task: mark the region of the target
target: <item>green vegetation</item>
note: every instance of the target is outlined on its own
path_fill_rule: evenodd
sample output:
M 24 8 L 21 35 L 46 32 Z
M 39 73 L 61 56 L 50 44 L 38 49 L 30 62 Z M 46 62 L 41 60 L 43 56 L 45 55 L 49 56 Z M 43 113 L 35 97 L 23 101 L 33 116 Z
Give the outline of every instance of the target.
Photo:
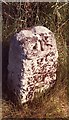
M 3 23 L 3 27 L 2 25 L 3 31 L 2 30 L 3 36 L 3 56 L 2 54 L 3 60 L 3 102 L 3 118 L 11 118 L 9 117 L 16 118 L 26 117 L 29 118 L 56 118 L 65 118 L 69 117 L 68 114 L 68 99 L 67 90 L 69 91 L 67 87 L 68 85 L 68 76 L 69 66 L 67 69 L 67 67 L 69 63 L 69 59 L 67 62 L 67 60 L 69 53 L 68 49 L 69 47 L 69 42 L 68 44 L 69 36 L 69 13 L 69 8 L 68 3 L 59 3 L 53 2 L 49 3 L 45 2 L 39 3 L 17 3 L 9 2 L 7 3 L 2 3 L 2 7 Z M 8 72 L 7 71 L 8 59 L 8 55 L 10 39 L 12 36 L 14 34 L 24 28 L 33 26 L 35 25 L 42 25 L 50 29 L 50 30 L 54 32 L 56 39 L 59 56 L 58 61 L 57 77 L 57 81 L 53 88 L 52 88 L 41 95 L 37 95 L 40 97 L 34 98 L 34 99 L 31 103 L 31 101 L 27 103 L 22 106 L 16 104 L 15 106 L 14 101 L 12 103 L 13 98 L 13 94 L 9 94 L 7 86 L 7 76 Z M 69 92 L 68 93 L 69 95 Z

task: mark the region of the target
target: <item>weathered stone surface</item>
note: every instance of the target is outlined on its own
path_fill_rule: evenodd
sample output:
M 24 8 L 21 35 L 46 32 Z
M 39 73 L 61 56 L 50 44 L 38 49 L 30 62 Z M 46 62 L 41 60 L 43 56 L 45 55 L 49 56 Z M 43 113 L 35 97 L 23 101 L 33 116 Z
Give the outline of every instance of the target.
M 57 63 L 58 53 L 56 43 L 56 41 L 54 37 L 54 34 L 49 30 L 45 27 L 41 26 L 37 26 L 30 29 L 24 30 L 22 30 L 14 36 L 12 40 L 11 39 L 9 54 L 8 74 L 8 85 L 9 89 L 11 89 L 20 99 L 21 103 L 24 103 L 31 99 L 33 99 L 35 91 L 36 92 L 42 92 L 44 90 L 49 88 L 53 86 L 56 80 L 56 75 Z

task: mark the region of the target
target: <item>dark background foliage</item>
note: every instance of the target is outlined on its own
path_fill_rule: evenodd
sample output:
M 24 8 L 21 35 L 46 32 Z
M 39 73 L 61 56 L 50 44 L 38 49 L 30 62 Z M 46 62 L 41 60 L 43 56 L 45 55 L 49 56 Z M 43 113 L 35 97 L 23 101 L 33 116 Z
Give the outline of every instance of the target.
M 13 118 L 28 117 L 50 118 L 59 117 L 61 118 L 68 117 L 68 100 L 67 93 L 68 87 L 67 89 L 68 81 L 67 83 L 68 78 L 67 73 L 68 75 L 69 68 L 67 68 L 69 61 L 69 59 L 67 63 L 67 59 L 69 54 L 68 50 L 69 44 L 69 26 L 68 28 L 69 22 L 69 4 L 62 2 L 64 3 L 57 2 L 59 3 L 53 2 L 37 2 L 31 3 L 21 2 L 9 2 L 5 3 L 2 3 L 2 14 L 3 18 L 2 23 L 2 40 L 3 38 L 2 47 L 2 61 L 3 59 L 2 65 L 3 69 L 2 70 L 2 76 L 3 80 L 2 85 L 3 85 L 2 89 L 3 93 L 3 117 L 6 118 L 11 117 Z M 49 90 L 48 92 L 41 94 L 43 95 L 38 95 L 38 97 L 34 99 L 31 103 L 28 103 L 22 106 L 22 107 L 16 104 L 16 106 L 14 103 L 12 94 L 9 95 L 9 93 L 7 87 L 7 76 L 8 72 L 7 70 L 8 60 L 8 56 L 10 41 L 11 37 L 17 32 L 18 32 L 22 29 L 29 27 L 35 26 L 36 25 L 42 25 L 48 28 L 55 34 L 57 45 L 58 50 L 59 54 L 58 62 L 57 77 L 57 81 L 54 87 Z

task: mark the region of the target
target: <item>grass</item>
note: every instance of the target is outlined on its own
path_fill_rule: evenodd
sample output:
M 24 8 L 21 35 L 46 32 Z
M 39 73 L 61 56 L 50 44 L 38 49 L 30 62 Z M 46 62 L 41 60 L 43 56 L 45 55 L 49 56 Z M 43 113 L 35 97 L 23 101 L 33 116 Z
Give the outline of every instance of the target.
M 57 77 L 57 81 L 53 88 L 52 88 L 47 92 L 46 93 L 41 95 L 41 96 L 36 98 L 31 102 L 29 102 L 23 105 L 22 107 L 16 104 L 16 106 L 10 99 L 12 97 L 11 93 L 9 98 L 8 99 L 8 94 L 7 96 L 8 91 L 6 87 L 8 86 L 5 86 L 3 96 L 3 103 L 2 101 L 3 105 L 3 118 L 11 118 L 9 117 L 16 118 L 26 117 L 29 118 L 52 118 L 59 117 L 57 118 L 61 117 L 60 118 L 68 117 L 68 111 L 69 107 L 68 109 L 67 92 L 67 63 L 66 58 L 67 54 L 67 50 L 66 46 L 64 42 L 64 38 L 61 35 L 60 30 L 58 34 L 57 33 L 55 34 L 57 42 L 57 44 L 59 55 L 58 62 Z M 5 78 L 4 79 L 5 81 Z
M 68 34 L 68 27 L 69 23 L 67 21 L 59 30 L 55 32 L 55 34 L 57 45 L 59 56 L 58 61 L 57 76 L 57 80 L 55 84 L 51 89 L 40 95 L 36 98 L 34 98 L 34 100 L 27 103 L 21 106 L 18 103 L 14 104 L 16 100 L 16 97 L 13 102 L 13 95 L 9 93 L 9 91 L 7 87 L 7 74 L 8 74 L 7 70 L 8 60 L 9 42 L 10 37 L 9 36 L 7 40 L 6 37 L 8 33 L 9 32 L 4 32 L 4 34 L 3 39 L 4 37 L 3 44 L 3 57 L 2 55 L 3 63 L 2 62 L 3 69 L 3 79 L 2 86 L 3 84 L 2 91 L 2 108 L 2 112 L 3 118 L 52 118 L 50 119 L 59 118 L 65 118 L 63 119 L 69 118 L 68 111 L 69 111 L 68 102 L 68 95 L 67 95 L 69 92 L 67 91 L 68 89 L 68 82 L 67 73 L 69 70 L 69 68 L 67 69 L 69 62 L 69 60 L 67 64 L 67 59 L 69 54 L 67 44 L 66 46 L 66 41 L 69 46 L 68 39 L 69 39 Z M 55 24 L 53 28 L 53 25 L 51 21 L 51 26 L 50 26 L 52 31 L 54 32 L 55 26 Z M 13 28 L 14 27 L 10 28 L 13 29 Z M 10 36 L 12 36 L 11 34 Z

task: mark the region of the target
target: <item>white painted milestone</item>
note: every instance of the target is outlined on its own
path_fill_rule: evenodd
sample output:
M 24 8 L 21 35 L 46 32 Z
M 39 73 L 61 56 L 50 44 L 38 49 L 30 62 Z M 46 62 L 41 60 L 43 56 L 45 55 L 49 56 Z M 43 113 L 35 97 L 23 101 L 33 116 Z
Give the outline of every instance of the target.
M 56 74 L 58 59 L 58 53 L 57 49 L 56 40 L 53 33 L 48 29 L 46 27 L 40 26 L 35 26 L 35 27 L 28 29 L 22 30 L 18 33 L 16 33 L 12 39 L 11 39 L 9 52 L 9 56 L 8 73 L 8 88 L 14 92 L 16 96 L 17 96 L 21 103 L 24 103 L 28 101 L 33 99 L 34 97 L 34 93 L 39 91 L 42 92 L 42 91 L 52 87 L 54 84 L 56 80 Z

